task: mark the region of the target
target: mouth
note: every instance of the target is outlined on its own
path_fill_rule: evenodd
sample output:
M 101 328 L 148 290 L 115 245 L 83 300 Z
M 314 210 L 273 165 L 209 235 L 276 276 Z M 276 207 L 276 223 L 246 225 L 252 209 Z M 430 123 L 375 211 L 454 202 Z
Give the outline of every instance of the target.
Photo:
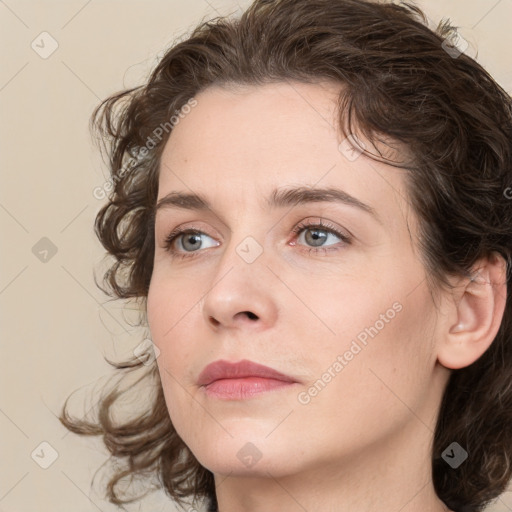
M 271 368 L 251 361 L 245 360 L 235 363 L 223 360 L 219 360 L 205 367 L 198 378 L 198 384 L 209 397 L 227 400 L 244 400 L 266 392 L 287 388 L 297 383 L 293 378 Z

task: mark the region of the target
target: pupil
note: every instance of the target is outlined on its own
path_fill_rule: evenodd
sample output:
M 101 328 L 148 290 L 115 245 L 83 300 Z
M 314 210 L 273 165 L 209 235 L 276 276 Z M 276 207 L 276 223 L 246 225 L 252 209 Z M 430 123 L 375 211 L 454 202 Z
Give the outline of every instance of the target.
M 191 234 L 185 238 L 184 248 L 188 248 L 185 246 L 189 243 L 192 243 L 191 248 L 193 249 L 199 247 L 201 242 L 199 236 L 199 234 Z
M 320 246 L 324 242 L 327 237 L 327 235 L 320 230 L 316 229 L 314 230 L 310 230 L 311 235 L 309 236 L 310 240 L 306 240 L 312 245 L 316 246 Z M 305 237 L 308 237 L 307 233 Z

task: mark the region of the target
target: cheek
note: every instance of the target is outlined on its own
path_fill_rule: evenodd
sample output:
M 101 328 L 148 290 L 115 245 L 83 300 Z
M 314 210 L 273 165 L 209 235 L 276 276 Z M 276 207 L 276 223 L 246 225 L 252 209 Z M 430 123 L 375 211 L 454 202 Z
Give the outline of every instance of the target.
M 153 274 L 148 293 L 147 302 L 147 311 L 149 327 L 155 344 L 162 343 L 164 350 L 168 343 L 167 339 L 172 339 L 174 333 L 182 327 L 194 313 L 194 308 L 198 306 L 198 302 L 201 296 L 199 287 L 191 285 L 190 280 L 185 280 L 181 277 L 176 275 L 170 276 L 156 268 Z
M 190 390 L 195 383 L 197 369 L 202 368 L 201 362 L 208 359 L 210 346 L 204 343 L 197 345 L 206 338 L 198 333 L 202 327 L 201 315 L 202 299 L 205 292 L 198 284 L 196 280 L 176 275 L 169 276 L 157 271 L 153 276 L 148 292 L 147 303 L 147 318 L 152 340 L 159 350 L 160 354 L 157 360 L 165 392 L 181 396 L 183 390 Z
M 192 312 L 188 306 L 190 299 L 187 295 L 187 289 L 178 289 L 176 285 L 170 286 L 170 281 L 158 278 L 158 274 L 154 274 L 147 297 L 147 316 L 152 341 L 160 351 L 157 361 L 158 368 L 168 412 L 174 427 L 180 436 L 185 436 L 188 428 L 187 418 L 193 404 L 190 404 L 190 397 L 187 393 L 188 384 L 184 376 L 183 369 L 190 367 L 194 356 L 192 349 L 185 339 L 180 342 L 180 337 L 187 328 L 187 323 Z M 183 411 L 189 411 L 184 416 Z
M 170 285 L 171 281 L 160 279 L 155 275 L 150 285 L 147 300 L 147 319 L 152 341 L 160 351 L 157 361 L 165 393 L 177 393 L 177 384 L 183 380 L 183 369 L 189 366 L 187 362 L 193 357 L 190 344 L 180 338 L 185 331 L 192 329 L 190 322 L 193 311 L 193 304 L 198 301 L 196 297 L 190 297 L 191 292 L 186 289 L 179 289 L 175 286 Z
M 385 258 L 372 262 L 366 267 L 353 268 L 339 279 L 337 284 L 334 279 L 322 290 L 311 281 L 309 285 L 309 297 L 318 297 L 321 312 L 320 316 L 331 331 L 331 335 L 325 336 L 325 340 L 332 340 L 328 345 L 329 349 L 339 353 L 340 349 L 358 352 L 357 344 L 362 348 L 357 359 L 371 358 L 373 365 L 390 365 L 394 362 L 411 360 L 412 364 L 421 363 L 430 353 L 432 346 L 422 341 L 432 329 L 433 309 L 432 299 L 424 278 L 424 269 L 414 257 L 393 258 L 391 254 L 387 254 Z M 348 358 L 353 357 L 348 353 Z M 365 357 L 360 357 L 364 353 Z
M 356 280 L 352 275 L 343 280 L 343 285 L 327 287 L 309 280 L 302 290 L 318 317 L 309 314 L 308 336 L 302 338 L 312 350 L 311 354 L 312 383 L 317 380 L 337 382 L 326 386 L 350 400 L 359 401 L 362 390 L 371 402 L 371 394 L 393 397 L 391 390 L 386 392 L 386 385 L 405 398 L 421 392 L 435 365 L 436 357 L 432 338 L 435 321 L 432 299 L 425 283 L 421 281 L 421 272 L 411 272 L 408 277 L 395 272 L 390 276 L 389 269 L 387 273 L 362 276 Z M 316 330 L 316 339 L 311 338 Z M 330 378 L 329 372 L 337 377 Z
M 314 354 L 336 356 L 350 349 L 353 341 L 358 341 L 363 348 L 374 339 L 379 338 L 383 332 L 389 331 L 391 325 L 401 320 L 403 307 L 399 299 L 401 294 L 388 283 L 379 284 L 378 280 L 368 275 L 361 276 L 361 270 L 355 278 L 356 272 L 339 276 L 315 276 L 294 281 L 291 275 L 286 282 L 290 289 L 294 290 L 296 296 L 290 298 L 285 310 L 286 317 L 291 319 L 290 325 L 298 323 L 304 325 L 302 340 L 310 349 L 314 347 Z
M 367 301 L 365 309 L 361 303 L 353 306 L 364 312 L 356 321 L 353 317 L 348 317 L 346 335 L 338 336 L 338 345 L 325 353 L 324 367 L 328 367 L 335 361 L 341 362 L 342 369 L 338 366 L 340 377 L 326 396 L 323 405 L 327 408 L 329 401 L 335 401 L 342 395 L 344 404 L 350 408 L 354 417 L 373 418 L 372 422 L 379 422 L 387 415 L 390 420 L 394 417 L 398 421 L 405 420 L 410 414 L 409 410 L 417 410 L 428 392 L 436 360 L 432 336 L 434 326 L 430 296 L 423 288 L 408 296 L 397 294 L 398 300 L 371 303 Z

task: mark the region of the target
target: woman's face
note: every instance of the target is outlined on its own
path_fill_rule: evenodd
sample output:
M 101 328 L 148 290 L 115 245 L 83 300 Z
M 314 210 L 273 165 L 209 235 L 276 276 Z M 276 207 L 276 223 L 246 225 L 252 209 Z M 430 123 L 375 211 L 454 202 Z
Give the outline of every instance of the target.
M 350 149 L 336 129 L 335 105 L 338 89 L 333 85 L 282 83 L 231 89 L 212 86 L 196 96 L 197 104 L 175 127 L 162 155 L 158 201 L 171 194 L 198 195 L 210 206 L 205 208 L 197 198 L 169 196 L 158 210 L 155 227 L 156 241 L 154 267 L 148 298 L 148 319 L 170 418 L 177 431 L 202 465 L 217 474 L 281 476 L 327 465 L 332 467 L 352 460 L 399 454 L 405 448 L 426 457 L 447 375 L 436 361 L 436 314 L 417 247 L 417 222 L 408 203 L 403 171 L 372 160 Z M 245 360 L 269 367 L 288 377 L 287 383 L 250 370 L 236 374 L 215 373 L 202 379 L 203 368 L 219 360 L 235 363 Z M 176 237 L 166 249 L 166 237 L 178 228 L 189 233 Z

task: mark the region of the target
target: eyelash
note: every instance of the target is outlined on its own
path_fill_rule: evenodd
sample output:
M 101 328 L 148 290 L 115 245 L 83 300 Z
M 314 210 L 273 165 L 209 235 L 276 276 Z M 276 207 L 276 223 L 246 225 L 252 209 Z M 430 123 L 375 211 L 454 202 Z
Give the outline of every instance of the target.
M 292 232 L 297 236 L 304 230 L 309 229 L 318 229 L 334 235 L 341 239 L 343 243 L 347 245 L 351 244 L 352 239 L 349 235 L 342 233 L 332 225 L 321 220 L 317 222 L 313 222 L 303 221 L 293 228 Z M 199 230 L 193 229 L 183 229 L 177 228 L 170 233 L 166 238 L 164 242 L 164 249 L 175 257 L 183 259 L 196 257 L 200 250 L 187 253 L 185 253 L 175 250 L 172 246 L 174 242 L 179 236 L 187 234 L 208 234 Z M 316 254 L 339 250 L 339 248 L 309 247 L 308 254 L 312 252 Z

